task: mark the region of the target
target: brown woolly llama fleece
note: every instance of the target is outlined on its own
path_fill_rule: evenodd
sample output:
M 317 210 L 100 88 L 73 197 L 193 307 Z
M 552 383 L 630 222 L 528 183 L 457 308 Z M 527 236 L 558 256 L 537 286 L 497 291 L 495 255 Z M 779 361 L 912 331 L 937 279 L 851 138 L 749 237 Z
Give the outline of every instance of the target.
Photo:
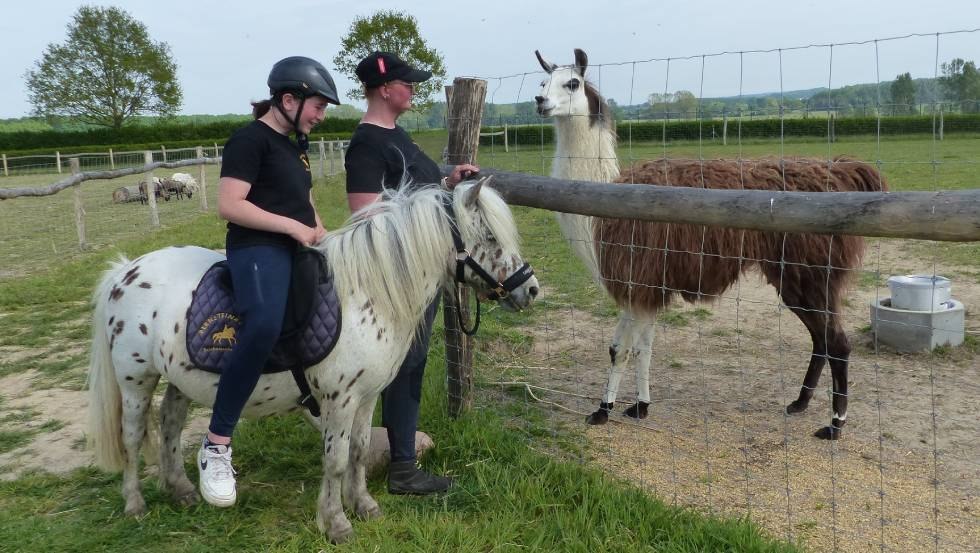
M 633 312 L 652 313 L 669 304 L 675 293 L 690 301 L 713 298 L 724 292 L 747 269 L 757 265 L 767 281 L 779 290 L 786 306 L 808 310 L 811 316 L 801 315 L 799 309 L 794 309 L 811 331 L 822 332 L 828 322 L 838 332 L 842 294 L 854 269 L 859 268 L 864 248 L 863 237 L 853 236 L 780 233 L 632 220 L 595 218 L 593 224 L 600 273 L 607 290 L 621 308 L 631 308 Z M 888 188 L 878 171 L 867 163 L 841 157 L 832 161 L 805 158 L 791 159 L 694 160 L 664 159 L 645 161 L 625 170 L 617 182 L 723 189 L 781 190 L 810 192 L 833 191 L 882 191 Z

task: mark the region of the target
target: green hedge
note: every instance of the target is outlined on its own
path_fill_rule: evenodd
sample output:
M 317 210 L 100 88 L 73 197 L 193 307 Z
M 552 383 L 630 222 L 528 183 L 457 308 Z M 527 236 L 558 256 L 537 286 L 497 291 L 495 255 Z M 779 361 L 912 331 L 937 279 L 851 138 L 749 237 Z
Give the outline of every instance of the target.
M 6 133 L 0 133 L 0 150 L 10 156 L 13 152 L 36 151 L 44 150 L 48 153 L 58 150 L 63 152 L 73 148 L 79 148 L 74 151 L 86 151 L 85 147 L 99 146 L 99 149 L 108 149 L 109 145 L 122 145 L 126 149 L 137 149 L 132 145 L 154 144 L 157 149 L 161 145 L 176 148 L 181 144 L 210 144 L 216 142 L 221 144 L 236 130 L 247 124 L 251 119 L 244 119 L 240 121 L 225 121 L 203 124 L 136 126 L 129 126 L 118 130 L 106 129 L 96 129 L 79 132 L 42 131 L 38 132 L 25 131 Z M 317 127 L 314 136 L 344 134 L 348 136 L 358 124 L 358 119 L 343 119 L 327 118 Z
M 878 119 L 874 117 L 851 117 L 834 119 L 832 130 L 827 118 L 761 119 L 728 119 L 728 140 L 734 140 L 741 134 L 742 139 L 776 139 L 780 137 L 827 137 L 830 132 L 835 136 L 875 135 L 879 132 L 884 135 L 932 134 L 939 123 L 931 116 L 895 116 Z M 719 138 L 723 134 L 724 122 L 720 119 L 707 119 L 703 120 L 617 122 L 617 135 L 621 142 L 635 142 L 708 139 Z M 512 145 L 536 145 L 553 143 L 553 126 L 549 124 L 535 125 L 508 126 L 508 143 Z M 980 114 L 950 114 L 944 116 L 944 133 L 980 133 Z M 481 136 L 480 145 L 503 145 L 503 136 Z M 483 133 L 501 132 L 504 127 L 494 126 L 481 129 Z

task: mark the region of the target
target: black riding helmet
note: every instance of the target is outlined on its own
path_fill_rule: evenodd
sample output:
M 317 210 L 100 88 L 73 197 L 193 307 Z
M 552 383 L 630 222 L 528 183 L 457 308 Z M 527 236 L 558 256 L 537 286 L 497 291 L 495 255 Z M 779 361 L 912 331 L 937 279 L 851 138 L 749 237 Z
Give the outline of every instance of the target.
M 289 93 L 300 100 L 300 105 L 292 122 L 299 144 L 305 150 L 308 145 L 308 140 L 305 134 L 299 133 L 299 118 L 308 97 L 318 95 L 324 97 L 328 103 L 340 105 L 339 99 L 334 81 L 324 66 L 315 60 L 302 56 L 291 56 L 278 61 L 271 70 L 267 82 L 275 105 L 285 114 L 280 98 L 283 93 Z

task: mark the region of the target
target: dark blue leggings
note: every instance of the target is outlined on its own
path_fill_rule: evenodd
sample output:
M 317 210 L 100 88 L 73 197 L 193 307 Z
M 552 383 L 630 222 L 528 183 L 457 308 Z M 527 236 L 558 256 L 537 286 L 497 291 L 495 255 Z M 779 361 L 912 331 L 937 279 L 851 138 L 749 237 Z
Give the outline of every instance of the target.
M 397 462 L 415 460 L 415 434 L 418 422 L 424 372 L 434 321 L 439 304 L 438 295 L 436 300 L 427 308 L 422 326 L 395 378 L 383 392 L 381 397 L 382 413 L 382 424 L 386 427 L 391 451 L 391 462 Z
M 291 274 L 293 251 L 280 246 L 260 245 L 227 250 L 228 263 L 233 283 L 236 309 L 243 319 L 228 367 L 220 376 L 209 429 L 212 433 L 222 436 L 231 437 L 245 405 L 255 387 L 268 358 L 277 342 L 282 327 Z

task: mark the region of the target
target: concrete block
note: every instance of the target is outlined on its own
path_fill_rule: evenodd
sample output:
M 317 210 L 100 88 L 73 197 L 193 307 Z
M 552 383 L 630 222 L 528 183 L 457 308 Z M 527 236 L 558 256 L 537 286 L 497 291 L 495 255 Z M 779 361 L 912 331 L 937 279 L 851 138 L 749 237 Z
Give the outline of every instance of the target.
M 871 327 L 879 342 L 901 352 L 910 352 L 929 351 L 941 345 L 957 346 L 963 343 L 965 336 L 965 309 L 962 303 L 954 299 L 950 299 L 942 304 L 943 309 L 935 311 L 914 311 L 891 308 L 891 297 L 873 299 L 870 305 Z

